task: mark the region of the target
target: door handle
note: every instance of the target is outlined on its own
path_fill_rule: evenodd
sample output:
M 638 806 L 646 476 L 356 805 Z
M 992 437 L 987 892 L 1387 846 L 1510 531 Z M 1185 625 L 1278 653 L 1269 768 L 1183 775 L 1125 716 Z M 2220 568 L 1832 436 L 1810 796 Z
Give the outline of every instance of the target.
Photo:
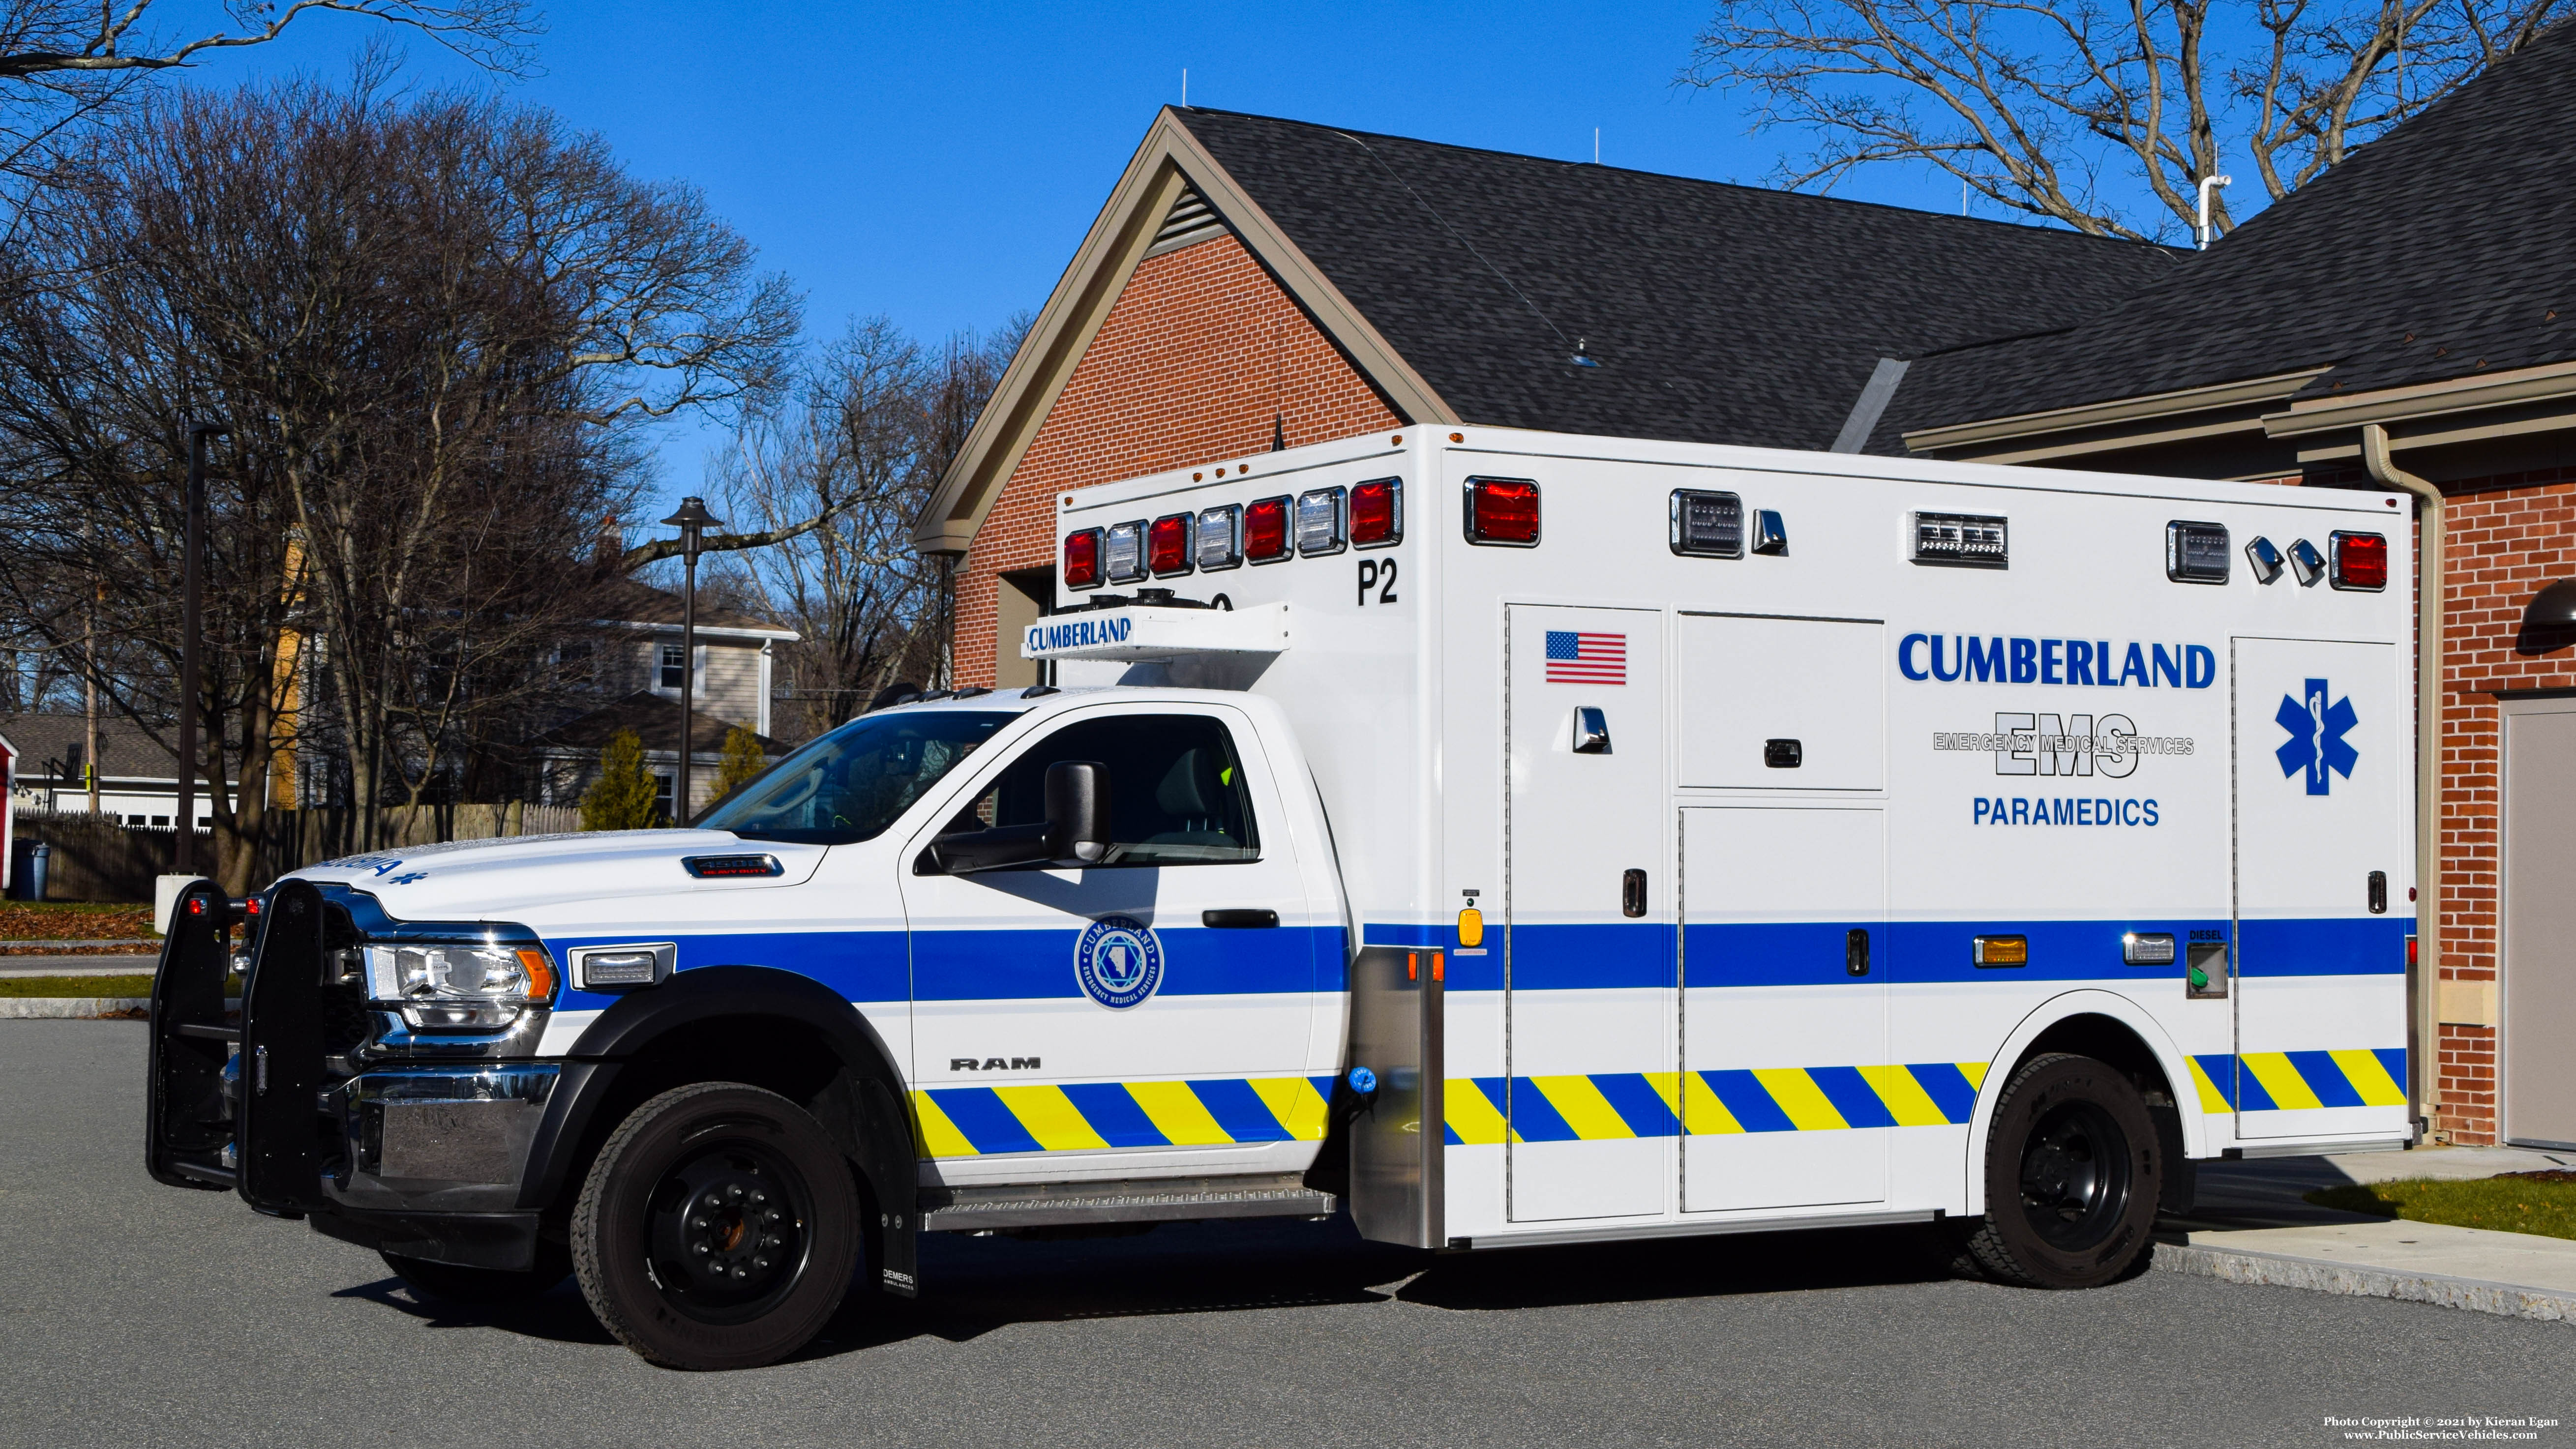
M 1870 971 L 1870 934 L 1866 929 L 1853 928 L 1847 932 L 1846 955 L 1846 972 L 1853 977 L 1865 977 Z
M 1279 917 L 1275 910 L 1263 908 L 1237 908 L 1233 909 L 1211 909 L 1202 911 L 1202 925 L 1209 928 L 1269 928 L 1279 926 Z
M 1622 878 L 1622 914 L 1632 918 L 1645 916 L 1647 908 L 1647 879 L 1645 870 L 1632 868 L 1625 871 Z

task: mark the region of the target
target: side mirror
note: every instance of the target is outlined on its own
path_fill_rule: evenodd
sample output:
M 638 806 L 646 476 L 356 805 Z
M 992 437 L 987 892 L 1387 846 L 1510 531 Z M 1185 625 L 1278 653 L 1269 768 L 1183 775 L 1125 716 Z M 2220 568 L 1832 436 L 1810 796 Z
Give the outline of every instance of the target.
M 1061 761 L 1050 766 L 1045 777 L 1046 835 L 1049 857 L 1059 865 L 1092 865 L 1104 862 L 1111 846 L 1111 802 L 1109 773 L 1106 764 L 1095 761 Z

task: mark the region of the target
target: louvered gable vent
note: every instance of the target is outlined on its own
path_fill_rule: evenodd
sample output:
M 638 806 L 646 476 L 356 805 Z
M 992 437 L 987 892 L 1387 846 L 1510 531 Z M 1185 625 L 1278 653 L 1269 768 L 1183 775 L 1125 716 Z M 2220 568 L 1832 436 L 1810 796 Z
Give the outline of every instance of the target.
M 1228 228 L 1195 189 L 1185 186 L 1166 217 L 1146 255 L 1150 258 L 1223 235 Z

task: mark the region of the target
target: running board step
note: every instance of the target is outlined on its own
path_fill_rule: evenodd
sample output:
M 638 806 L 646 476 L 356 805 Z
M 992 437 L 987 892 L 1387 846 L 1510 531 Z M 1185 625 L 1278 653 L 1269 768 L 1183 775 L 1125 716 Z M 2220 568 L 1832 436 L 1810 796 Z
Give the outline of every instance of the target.
M 1299 1173 L 1023 1185 L 921 1188 L 919 1200 L 924 1231 L 967 1232 L 1045 1226 L 1283 1216 L 1328 1217 L 1338 1209 L 1336 1196 L 1305 1187 Z

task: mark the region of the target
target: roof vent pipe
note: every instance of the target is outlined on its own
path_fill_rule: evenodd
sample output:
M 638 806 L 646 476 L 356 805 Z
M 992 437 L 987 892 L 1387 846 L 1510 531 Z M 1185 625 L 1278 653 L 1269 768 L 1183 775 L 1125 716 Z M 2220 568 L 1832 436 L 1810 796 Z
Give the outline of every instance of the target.
M 2221 174 L 2202 177 L 2198 184 L 2198 202 L 2196 232 L 2198 249 L 2206 251 L 2212 240 L 2211 202 L 2213 188 L 2232 185 L 2232 178 Z
M 2376 483 L 2414 495 L 2418 505 L 2417 657 L 2416 762 L 2417 948 L 2409 1061 L 2413 1106 L 2420 1139 L 2434 1130 L 2440 1096 L 2438 1072 L 2440 1026 L 2439 985 L 2442 960 L 2441 760 L 2444 740 L 2445 503 L 2438 486 L 2394 466 L 2385 427 L 2374 423 L 2360 428 L 2361 454 L 2368 474 Z

